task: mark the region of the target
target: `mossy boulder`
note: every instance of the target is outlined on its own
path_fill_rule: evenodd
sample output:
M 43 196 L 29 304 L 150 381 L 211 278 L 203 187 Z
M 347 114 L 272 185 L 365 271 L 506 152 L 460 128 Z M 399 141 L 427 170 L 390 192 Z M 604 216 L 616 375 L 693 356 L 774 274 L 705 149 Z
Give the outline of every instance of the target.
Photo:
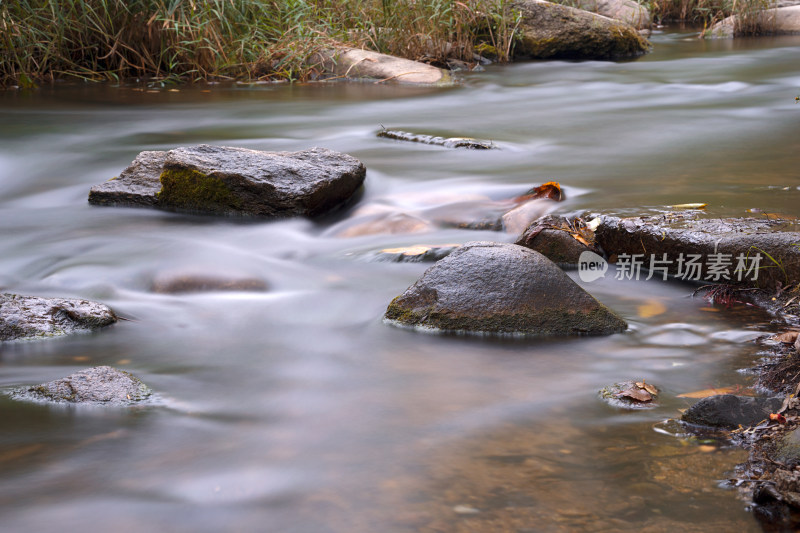
M 201 145 L 179 148 L 165 152 L 142 152 L 118 178 L 92 188 L 89 197 L 90 203 L 101 205 L 151 206 L 203 214 L 264 217 L 316 216 L 324 214 L 346 203 L 359 189 L 363 183 L 366 171 L 362 163 L 349 155 L 321 148 L 292 152 L 266 152 L 240 148 Z
M 651 265 L 651 257 L 659 266 L 658 277 L 662 277 L 662 268 L 670 275 L 687 281 L 702 282 L 713 282 L 774 289 L 778 284 L 785 286 L 800 282 L 800 235 L 796 221 L 747 218 L 713 219 L 675 214 L 665 215 L 623 218 L 604 216 L 595 233 L 595 242 L 610 256 L 641 261 L 643 269 Z
M 384 318 L 391 323 L 425 329 L 492 334 L 517 334 L 535 336 L 597 334 L 609 334 L 626 330 L 628 324 L 612 311 L 600 303 L 575 283 L 557 266 L 539 253 L 513 244 L 486 242 L 471 242 L 462 246 L 427 270 L 418 281 L 390 303 Z
M 82 299 L 44 298 L 9 294 L 0 294 L 0 341 L 53 337 L 81 332 L 87 332 L 112 324 L 118 320 L 112 309 L 102 304 Z
M 150 397 L 153 392 L 137 378 L 127 372 L 115 369 L 109 366 L 99 366 L 74 373 L 64 378 L 19 390 L 14 393 L 14 398 L 62 403 L 76 403 L 126 405 L 140 402 Z
M 769 414 L 780 408 L 783 402 L 778 398 L 763 398 L 740 396 L 727 394 L 712 396 L 702 399 L 693 405 L 682 414 L 681 420 L 690 424 L 730 429 L 735 429 L 740 425 L 746 427 L 754 425 L 769 417 Z
M 558 58 L 571 59 L 614 59 L 634 57 L 646 53 L 650 47 L 649 42 L 644 38 L 629 24 L 593 13 L 541 0 L 512 0 L 509 5 L 510 9 L 521 14 L 521 23 L 519 27 L 519 36 L 514 49 L 514 57 L 519 58 L 550 59 Z

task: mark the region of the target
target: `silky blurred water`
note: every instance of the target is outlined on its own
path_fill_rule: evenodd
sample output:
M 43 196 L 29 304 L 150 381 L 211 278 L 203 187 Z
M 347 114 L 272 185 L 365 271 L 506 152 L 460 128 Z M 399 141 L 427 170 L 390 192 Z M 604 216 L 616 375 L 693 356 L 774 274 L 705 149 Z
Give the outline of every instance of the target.
M 424 218 L 468 200 L 509 198 L 548 180 L 561 182 L 569 199 L 541 209 L 570 214 L 584 210 L 633 213 L 679 203 L 706 202 L 711 215 L 740 216 L 750 209 L 796 217 L 800 198 L 800 104 L 800 36 L 726 43 L 698 41 L 690 30 L 666 30 L 653 35 L 654 53 L 633 62 L 536 62 L 490 67 L 451 89 L 398 87 L 365 83 L 314 85 L 202 85 L 174 88 L 73 84 L 0 93 L 0 286 L 3 292 L 96 299 L 108 304 L 127 320 L 92 335 L 0 345 L 0 391 L 51 380 L 90 366 L 108 364 L 130 371 L 157 391 L 160 404 L 128 409 L 25 404 L 0 395 L 0 529 L 11 531 L 251 531 L 312 532 L 434 531 L 758 531 L 758 526 L 734 491 L 720 485 L 744 454 L 724 447 L 709 449 L 653 430 L 692 402 L 675 395 L 711 387 L 749 384 L 741 371 L 758 357 L 753 338 L 771 329 L 770 317 L 744 306 L 713 306 L 679 283 L 618 281 L 610 274 L 584 287 L 631 322 L 630 331 L 609 337 L 542 340 L 510 340 L 423 334 L 384 325 L 380 319 L 388 303 L 429 266 L 368 261 L 374 251 L 404 245 L 516 239 L 514 234 L 436 227 L 426 233 L 336 237 L 343 220 L 361 206 L 378 206 Z M 202 143 L 292 151 L 319 145 L 352 154 L 368 167 L 364 196 L 349 211 L 318 222 L 224 220 L 141 209 L 93 207 L 86 202 L 89 187 L 117 175 L 141 151 Z M 269 284 L 269 291 L 165 295 L 151 291 L 154 278 L 173 271 L 256 278 Z M 644 379 L 661 387 L 663 400 L 655 409 L 624 412 L 600 402 L 597 390 L 626 379 Z M 376 138 L 381 126 L 421 133 L 491 139 L 500 150 L 466 151 Z

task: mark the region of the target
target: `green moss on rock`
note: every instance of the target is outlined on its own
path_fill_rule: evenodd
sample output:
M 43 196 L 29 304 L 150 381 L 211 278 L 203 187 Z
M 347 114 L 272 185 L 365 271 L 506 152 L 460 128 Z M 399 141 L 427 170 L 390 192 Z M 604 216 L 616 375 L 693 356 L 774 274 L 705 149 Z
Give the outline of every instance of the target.
M 195 170 L 187 169 L 165 169 L 160 176 L 162 188 L 157 196 L 160 205 L 195 211 L 218 213 L 237 211 L 241 209 L 241 204 L 229 187 L 223 180 L 215 176 L 210 176 Z

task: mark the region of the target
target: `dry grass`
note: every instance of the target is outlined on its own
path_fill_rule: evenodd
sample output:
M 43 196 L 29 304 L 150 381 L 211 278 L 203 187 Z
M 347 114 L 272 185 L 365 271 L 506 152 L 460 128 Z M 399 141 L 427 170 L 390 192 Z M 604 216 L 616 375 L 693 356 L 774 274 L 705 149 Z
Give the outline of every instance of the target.
M 0 3 L 0 83 L 26 86 L 68 76 L 93 80 L 141 77 L 161 79 L 258 78 L 309 79 L 315 71 L 309 60 L 317 50 L 335 41 L 441 65 L 451 58 L 472 61 L 474 50 L 492 49 L 500 61 L 508 59 L 514 36 L 514 21 L 503 0 L 71 0 L 20 0 Z

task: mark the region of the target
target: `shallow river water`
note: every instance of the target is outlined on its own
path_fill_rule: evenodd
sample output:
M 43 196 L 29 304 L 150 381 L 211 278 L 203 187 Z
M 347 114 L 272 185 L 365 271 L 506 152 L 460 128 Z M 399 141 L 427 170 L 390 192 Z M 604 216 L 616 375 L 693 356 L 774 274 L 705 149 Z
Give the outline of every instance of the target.
M 287 85 L 201 85 L 189 87 L 66 85 L 30 92 L 0 91 L 0 290 L 24 294 L 84 297 L 108 303 L 127 320 L 95 334 L 35 342 L 7 343 L 0 347 L 0 392 L 65 376 L 88 366 L 107 364 L 131 371 L 158 392 L 158 404 L 128 409 L 21 404 L 0 393 L 0 529 L 10 531 L 267 531 L 294 532 L 459 531 L 759 531 L 754 518 L 724 481 L 744 452 L 682 439 L 656 431 L 693 401 L 675 397 L 696 389 L 749 384 L 743 369 L 758 357 L 752 338 L 773 328 L 768 317 L 748 307 L 712 305 L 681 283 L 603 279 L 582 286 L 630 321 L 630 331 L 607 337 L 537 340 L 437 336 L 389 327 L 380 319 L 388 303 L 430 266 L 369 261 L 370 254 L 386 247 L 489 239 L 513 242 L 515 235 L 439 227 L 429 233 L 336 237 L 343 215 L 323 221 L 233 221 L 139 209 L 92 207 L 85 200 L 90 187 L 118 174 L 140 151 L 203 143 L 290 151 L 318 145 L 352 154 L 369 169 L 362 204 L 387 206 L 422 216 L 460 198 L 513 196 L 547 180 L 560 181 L 569 198 L 554 208 L 562 214 L 592 209 L 627 214 L 678 203 L 707 202 L 710 215 L 745 215 L 747 210 L 800 215 L 800 51 L 800 37 L 719 43 L 697 41 L 694 32 L 668 29 L 653 35 L 654 53 L 633 62 L 535 62 L 487 68 L 453 89 L 426 89 L 369 84 Z M 269 284 L 269 291 L 165 295 L 152 292 L 152 281 L 165 271 L 255 276 Z M 620 411 L 598 400 L 599 388 L 634 377 L 659 385 L 664 400 L 654 410 Z M 380 126 L 423 133 L 492 139 L 501 150 L 464 151 L 376 138 Z

